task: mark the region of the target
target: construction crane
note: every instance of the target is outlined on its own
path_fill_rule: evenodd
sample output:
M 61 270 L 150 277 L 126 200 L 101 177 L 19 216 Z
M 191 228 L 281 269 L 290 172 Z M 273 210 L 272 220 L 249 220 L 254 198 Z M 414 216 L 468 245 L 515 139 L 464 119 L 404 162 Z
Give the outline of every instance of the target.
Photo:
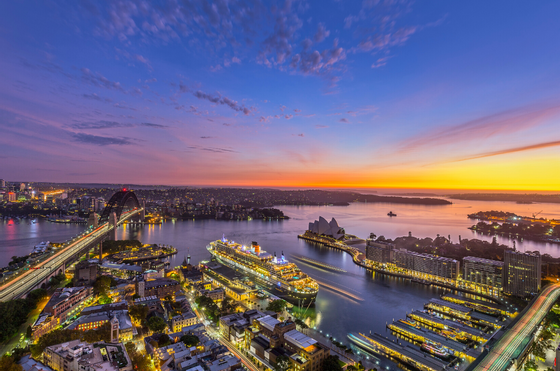
M 534 213 L 532 214 L 534 219 L 540 214 L 544 211 L 542 210 L 536 213 Z

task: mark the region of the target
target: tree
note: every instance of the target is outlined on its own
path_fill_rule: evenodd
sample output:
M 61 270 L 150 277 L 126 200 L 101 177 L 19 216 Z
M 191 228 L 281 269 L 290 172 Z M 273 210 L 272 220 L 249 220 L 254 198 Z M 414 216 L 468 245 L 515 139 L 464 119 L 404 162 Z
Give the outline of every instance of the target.
M 306 329 L 310 327 L 302 320 L 298 318 L 297 317 L 294 321 L 294 323 L 300 327 L 302 329 Z
M 100 305 L 103 305 L 112 303 L 112 298 L 104 294 L 103 294 L 99 297 L 99 301 L 98 299 Z
M 234 309 L 235 307 L 233 302 L 232 299 L 226 296 L 222 302 L 221 303 L 221 314 L 223 315 L 231 313 Z
M 146 319 L 149 311 L 149 309 L 147 306 L 139 304 L 140 305 L 131 305 L 129 308 L 129 314 L 132 318 L 134 320 L 139 323 L 143 323 Z
M 193 346 L 195 346 L 199 344 L 199 338 L 195 335 L 190 334 L 186 334 L 180 338 L 180 342 L 181 341 L 189 348 Z
M 77 330 L 69 330 L 57 329 L 42 336 L 38 339 L 37 343 L 30 346 L 31 353 L 34 358 L 40 357 L 46 347 L 67 342 L 81 338 L 82 332 Z
M 94 292 L 98 295 L 103 296 L 103 295 L 108 296 L 109 290 L 111 286 L 112 282 L 112 281 L 111 277 L 105 276 L 101 276 L 96 279 L 96 280 L 93 285 Z
M 163 332 L 167 327 L 167 323 L 161 318 L 156 316 L 152 316 L 148 321 L 148 328 L 153 332 Z
M 152 364 L 147 356 L 146 358 L 142 353 L 138 352 L 135 344 L 131 342 L 125 343 L 125 348 L 131 360 L 134 369 L 144 371 L 144 370 L 148 371 L 153 369 Z
M 159 337 L 158 342 L 158 347 L 164 347 L 173 343 L 170 337 L 166 334 L 163 334 Z
M 355 365 L 351 365 L 347 366 L 346 370 L 349 371 L 365 371 L 365 367 L 363 365 L 361 360 L 359 363 Z
M 48 294 L 46 290 L 44 289 L 36 289 L 32 291 L 27 295 L 27 299 L 32 301 L 32 302 L 36 303 L 41 300 L 47 297 Z
M 342 368 L 339 361 L 339 357 L 330 355 L 323 360 L 323 367 L 320 369 L 323 371 L 342 371 Z
M 282 356 L 277 357 L 275 367 L 274 365 L 274 370 L 277 371 L 285 371 L 289 370 L 290 366 L 290 362 L 288 357 L 284 355 L 280 355 Z
M 206 296 L 200 296 L 195 299 L 195 302 L 199 308 L 203 311 L 204 314 L 214 322 L 218 322 L 220 315 L 220 310 L 214 301 L 210 298 Z
M 279 300 L 274 300 L 270 302 L 266 309 L 268 311 L 273 311 L 278 313 L 283 311 L 286 307 L 286 301 L 285 301 L 281 299 L 277 299 Z
M 139 294 L 137 293 L 136 293 L 132 295 L 132 300 L 135 300 L 141 298 Z
M 32 332 L 33 333 L 31 325 L 29 325 L 26 330 L 26 336 L 29 340 L 32 336 Z
M 23 369 L 22 365 L 17 364 L 13 358 L 13 357 L 7 355 L 5 355 L 0 358 L 0 370 L 5 371 L 22 371 Z
M 102 341 L 110 342 L 111 338 L 111 326 L 108 322 L 94 330 L 91 330 L 84 332 L 82 337 L 86 342 L 92 343 Z

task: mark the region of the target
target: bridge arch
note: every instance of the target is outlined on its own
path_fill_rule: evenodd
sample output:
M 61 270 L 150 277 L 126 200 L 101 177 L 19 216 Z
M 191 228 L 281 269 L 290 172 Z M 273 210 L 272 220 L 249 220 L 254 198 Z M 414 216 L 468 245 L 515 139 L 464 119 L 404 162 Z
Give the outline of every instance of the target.
M 139 202 L 134 192 L 125 190 L 123 190 L 115 193 L 111 198 L 104 209 L 100 216 L 99 221 L 99 225 L 107 223 L 112 212 L 115 212 L 117 220 L 118 222 L 122 214 L 123 210 L 129 210 L 141 207 L 140 206 Z

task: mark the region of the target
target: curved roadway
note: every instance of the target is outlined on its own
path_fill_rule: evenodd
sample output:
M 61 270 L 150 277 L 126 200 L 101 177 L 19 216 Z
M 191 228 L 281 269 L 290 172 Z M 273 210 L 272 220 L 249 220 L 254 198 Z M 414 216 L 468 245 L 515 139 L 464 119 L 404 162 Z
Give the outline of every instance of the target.
M 560 284 L 554 284 L 546 287 L 522 316 L 498 341 L 484 357 L 480 363 L 474 369 L 474 371 L 502 371 L 506 370 L 512 365 L 512 361 L 517 359 L 533 335 L 533 332 L 542 321 L 556 301 L 560 295 Z
M 5 301 L 13 299 L 25 294 L 26 292 L 30 291 L 33 287 L 46 278 L 56 270 L 77 252 L 84 248 L 94 240 L 109 232 L 112 227 L 107 223 L 73 241 L 72 241 L 65 247 L 57 252 L 56 254 L 41 262 L 30 270 L 22 274 L 17 278 L 10 281 L 0 287 L 0 301 Z M 127 219 L 142 210 L 140 209 L 135 209 L 121 215 L 119 223 Z

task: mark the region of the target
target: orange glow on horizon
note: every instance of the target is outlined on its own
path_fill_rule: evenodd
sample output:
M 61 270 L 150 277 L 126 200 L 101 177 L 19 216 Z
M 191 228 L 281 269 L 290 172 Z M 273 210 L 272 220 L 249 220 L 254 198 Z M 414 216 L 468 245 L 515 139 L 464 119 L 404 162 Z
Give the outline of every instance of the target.
M 269 174 L 259 174 L 228 181 L 212 183 L 217 186 L 304 188 L 398 189 L 407 190 L 501 191 L 552 192 L 560 192 L 560 170 L 560 157 L 549 156 L 526 158 L 520 155 L 512 155 L 506 160 L 502 158 L 478 159 L 465 162 L 450 162 L 412 168 L 402 167 L 386 168 L 369 173 L 365 171 L 358 171 L 350 169 L 346 172 L 340 171 L 328 172 L 319 170 L 303 171 L 295 170 L 282 172 L 281 179 L 272 179 Z M 208 186 L 208 183 L 199 182 L 200 186 Z

